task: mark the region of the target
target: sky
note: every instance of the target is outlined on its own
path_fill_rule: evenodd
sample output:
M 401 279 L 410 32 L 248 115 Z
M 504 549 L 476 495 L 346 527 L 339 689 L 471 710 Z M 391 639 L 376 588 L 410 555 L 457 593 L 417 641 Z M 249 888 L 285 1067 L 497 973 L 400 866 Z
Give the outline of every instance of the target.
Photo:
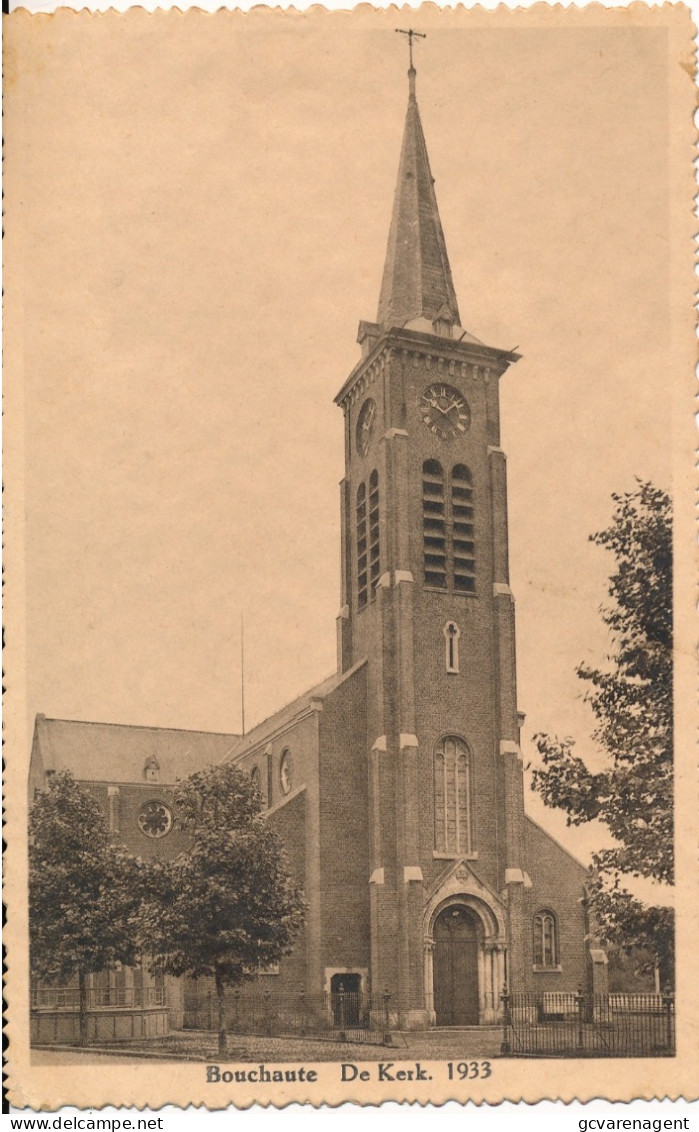
M 134 8 L 129 27 L 102 16 L 72 37 L 45 23 L 35 30 L 31 67 L 11 76 L 9 147 L 16 144 L 14 176 L 21 182 L 14 247 L 21 249 L 27 745 L 34 715 L 232 732 L 240 730 L 240 621 L 245 618 L 246 724 L 252 725 L 334 670 L 339 587 L 339 481 L 343 473 L 343 416 L 332 399 L 359 358 L 357 323 L 376 314 L 407 96 L 407 53 L 392 13 L 225 17 L 175 12 L 157 22 Z M 523 354 L 501 383 L 502 443 L 508 455 L 511 581 L 517 604 L 519 705 L 526 714 L 523 750 L 531 760 L 535 731 L 574 736 L 585 751 L 593 721 L 574 668 L 602 661 L 610 645 L 599 617 L 612 561 L 587 538 L 612 518 L 611 493 L 633 490 L 636 475 L 670 489 L 672 391 L 678 354 L 673 319 L 673 148 L 668 143 L 667 39 L 665 30 L 548 11 L 513 21 L 511 13 L 422 14 L 427 37 L 416 49 L 418 98 L 463 325 L 481 340 Z M 584 857 L 591 831 L 574 831 L 529 795 L 530 813 Z

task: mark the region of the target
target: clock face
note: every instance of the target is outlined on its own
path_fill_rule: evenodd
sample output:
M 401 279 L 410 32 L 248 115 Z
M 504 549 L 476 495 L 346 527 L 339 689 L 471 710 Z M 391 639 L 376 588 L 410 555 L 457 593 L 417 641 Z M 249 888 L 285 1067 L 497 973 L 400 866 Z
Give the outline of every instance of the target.
M 419 402 L 422 419 L 431 432 L 443 439 L 451 438 L 464 434 L 470 423 L 470 411 L 466 401 L 458 390 L 440 382 L 431 384 L 420 397 Z
M 364 403 L 361 409 L 357 420 L 356 433 L 356 444 L 359 454 L 363 456 L 367 454 L 371 441 L 376 414 L 376 403 L 372 398 L 368 398 Z

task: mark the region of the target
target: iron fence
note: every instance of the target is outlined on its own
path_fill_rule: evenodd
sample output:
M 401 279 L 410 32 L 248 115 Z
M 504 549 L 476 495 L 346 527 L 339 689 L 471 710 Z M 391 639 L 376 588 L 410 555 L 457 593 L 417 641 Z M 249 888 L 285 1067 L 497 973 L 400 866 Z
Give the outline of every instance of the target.
M 673 994 L 625 994 L 587 995 L 582 992 L 552 992 L 539 995 L 511 994 L 505 989 L 502 995 L 503 1013 L 503 1031 L 502 1052 L 508 1056 L 565 1057 L 638 1057 L 673 1056 L 675 1052 L 675 1007 Z
M 265 1036 L 317 1036 L 340 1042 L 363 1042 L 379 1044 L 390 1041 L 391 1016 L 390 995 L 343 992 L 314 995 L 303 992 L 276 992 L 243 987 L 226 993 L 224 1000 L 225 1023 L 228 1033 Z M 218 1001 L 214 992 L 185 992 L 183 1028 L 214 1030 L 218 1028 Z

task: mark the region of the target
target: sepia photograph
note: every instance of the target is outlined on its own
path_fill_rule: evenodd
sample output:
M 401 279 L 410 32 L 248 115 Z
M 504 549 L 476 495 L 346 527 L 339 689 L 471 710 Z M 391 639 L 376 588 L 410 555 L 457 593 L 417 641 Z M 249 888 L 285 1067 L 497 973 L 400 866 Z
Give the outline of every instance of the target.
M 7 555 L 10 980 L 13 1104 L 225 1104 L 551 1097 L 626 1099 L 687 1093 L 697 1049 L 688 1038 L 689 927 L 697 928 L 691 764 L 677 735 L 677 599 L 672 539 L 691 467 L 692 26 L 685 7 L 624 9 L 300 12 L 14 13 L 6 20 L 7 220 Z

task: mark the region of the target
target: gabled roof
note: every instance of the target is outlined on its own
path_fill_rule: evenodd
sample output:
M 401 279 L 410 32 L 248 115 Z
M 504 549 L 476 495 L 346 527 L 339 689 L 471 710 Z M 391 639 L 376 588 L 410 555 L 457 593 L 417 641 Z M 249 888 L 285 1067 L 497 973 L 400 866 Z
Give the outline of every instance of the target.
M 545 838 L 552 843 L 586 874 L 589 874 L 589 867 L 585 865 L 567 848 L 555 837 L 547 830 L 525 812 L 525 819 L 528 824 L 536 830 L 537 834 Z
M 159 783 L 173 783 L 206 766 L 221 762 L 233 748 L 239 736 L 235 735 L 82 721 L 50 719 L 38 714 L 36 721 L 32 754 L 33 772 L 69 770 L 76 779 L 112 783 L 143 783 L 146 760 L 155 759 L 159 767 Z
M 317 702 L 321 702 L 346 682 L 352 679 L 368 662 L 363 658 L 345 672 L 336 672 L 283 706 L 270 716 L 258 723 L 239 739 L 232 749 L 231 756 L 234 761 L 241 759 L 259 744 L 266 741 L 267 737 L 304 714 Z
M 460 319 L 425 141 L 415 94 L 415 69 L 409 70 L 410 92 L 382 285 L 377 320 L 383 328 L 402 327 L 408 322 L 422 317 L 432 322 L 441 318 L 459 326 Z

